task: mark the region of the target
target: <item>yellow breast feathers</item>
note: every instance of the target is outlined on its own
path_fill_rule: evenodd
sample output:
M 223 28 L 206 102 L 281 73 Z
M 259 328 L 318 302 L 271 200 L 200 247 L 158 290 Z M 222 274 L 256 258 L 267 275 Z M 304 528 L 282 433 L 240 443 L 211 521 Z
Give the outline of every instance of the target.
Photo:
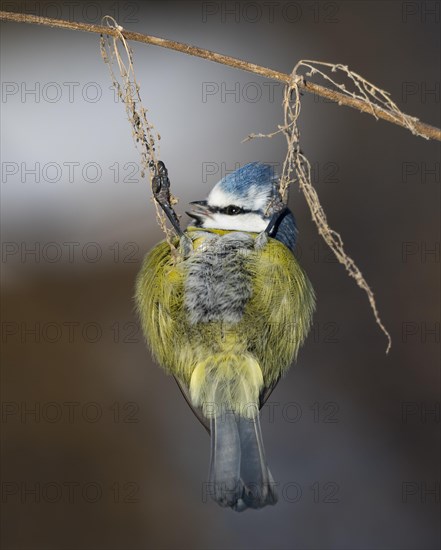
M 243 232 L 189 228 L 187 233 L 193 244 L 193 251 L 180 262 L 174 263 L 167 242 L 161 242 L 147 254 L 137 280 L 136 301 L 146 339 L 157 362 L 167 371 L 182 380 L 189 388 L 193 404 L 201 407 L 208 418 L 220 403 L 247 416 L 254 416 L 254 407 L 263 388 L 270 386 L 290 365 L 309 330 L 315 303 L 314 292 L 306 275 L 289 249 L 275 239 L 267 238 L 264 233 L 256 234 Z

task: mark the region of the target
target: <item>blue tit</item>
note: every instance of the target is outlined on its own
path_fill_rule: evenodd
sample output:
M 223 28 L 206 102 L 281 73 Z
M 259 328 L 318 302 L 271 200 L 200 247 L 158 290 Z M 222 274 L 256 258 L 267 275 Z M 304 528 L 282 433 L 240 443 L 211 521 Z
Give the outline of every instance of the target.
M 194 202 L 192 211 L 188 213 L 194 220 L 174 244 L 181 247 L 181 259 L 176 261 L 167 242 L 161 242 L 147 254 L 137 280 L 136 302 L 144 334 L 155 359 L 166 371 L 174 376 L 187 402 L 211 435 L 211 455 L 207 491 L 218 504 L 239 511 L 249 508 L 258 509 L 277 502 L 276 484 L 267 466 L 258 412 L 283 374 L 287 371 L 309 331 L 316 298 L 310 281 L 294 256 L 297 232 L 294 216 L 281 200 L 277 179 L 270 164 L 250 163 L 225 177 L 214 186 L 206 200 Z

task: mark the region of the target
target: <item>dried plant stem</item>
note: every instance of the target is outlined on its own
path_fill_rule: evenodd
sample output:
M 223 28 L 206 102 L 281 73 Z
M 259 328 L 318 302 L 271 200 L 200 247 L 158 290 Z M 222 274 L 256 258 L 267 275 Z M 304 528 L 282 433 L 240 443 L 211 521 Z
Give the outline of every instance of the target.
M 202 58 L 259 75 L 288 84 L 292 83 L 292 76 L 242 60 L 193 46 L 166 39 L 129 31 L 122 29 L 122 34 L 126 40 L 131 40 L 151 44 Z M 303 79 L 298 85 L 301 90 L 318 95 L 338 104 L 354 108 L 397 125 L 409 128 L 405 121 L 412 118 L 413 124 L 412 132 L 427 139 L 433 139 L 441 141 L 441 130 L 428 124 L 423 123 L 412 117 L 407 116 L 404 120 L 396 118 L 390 111 L 379 106 L 373 107 L 362 100 Z M 119 31 L 113 30 L 109 27 L 75 22 L 10 12 L 0 11 L 0 20 L 43 25 L 56 28 L 63 28 L 100 34 L 106 34 L 117 37 Z
M 103 20 L 107 25 L 108 32 L 100 36 L 100 50 L 104 61 L 108 66 L 113 85 L 125 106 L 127 116 L 132 128 L 132 135 L 136 147 L 140 153 L 141 173 L 142 178 L 148 173 L 151 187 L 153 178 L 158 172 L 159 135 L 154 126 L 148 119 L 148 111 L 142 104 L 140 93 L 140 86 L 137 81 L 135 73 L 132 51 L 122 33 L 122 29 L 112 17 L 106 15 Z M 164 213 L 153 195 L 152 199 L 156 210 L 156 215 L 158 224 L 162 230 L 170 247 L 173 257 L 177 257 L 177 250 L 173 244 L 174 232 L 167 227 Z M 174 205 L 178 200 L 170 195 L 170 199 Z M 113 69 L 113 65 L 117 66 L 117 75 Z
M 346 66 L 336 65 L 315 61 L 300 60 L 292 71 L 290 84 L 285 87 L 283 103 L 284 111 L 284 123 L 278 126 L 278 130 L 267 134 L 249 134 L 244 141 L 259 138 L 271 138 L 277 134 L 283 133 L 287 141 L 287 154 L 283 165 L 279 188 L 283 201 L 287 203 L 289 186 L 294 183 L 298 183 L 308 205 L 314 222 L 320 234 L 339 262 L 345 267 L 348 274 L 366 294 L 376 322 L 387 338 L 386 354 L 390 351 L 392 340 L 379 315 L 374 295 L 362 273 L 353 260 L 345 251 L 343 241 L 340 235 L 330 227 L 311 178 L 311 165 L 307 158 L 300 150 L 300 132 L 297 124 L 301 109 L 301 101 L 300 86 L 303 81 L 303 76 L 299 75 L 298 71 L 300 67 L 307 67 L 311 74 L 318 73 L 326 80 L 352 98 L 357 97 L 372 111 L 377 107 L 376 101 L 386 105 L 394 117 L 415 133 L 413 125 L 415 119 L 402 113 L 390 99 L 387 93 L 367 81 L 359 75 L 349 70 Z M 333 80 L 329 75 L 317 67 L 321 66 L 327 68 L 332 72 L 343 71 L 355 87 L 355 91 L 346 90 L 345 85 Z

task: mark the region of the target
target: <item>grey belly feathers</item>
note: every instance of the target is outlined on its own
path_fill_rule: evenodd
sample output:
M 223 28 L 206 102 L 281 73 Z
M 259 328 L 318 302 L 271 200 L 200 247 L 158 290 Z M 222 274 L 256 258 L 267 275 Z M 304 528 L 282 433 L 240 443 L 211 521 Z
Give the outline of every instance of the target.
M 235 232 L 223 235 L 213 233 L 203 232 L 205 239 L 203 243 L 187 261 L 185 285 L 185 306 L 189 321 L 192 325 L 201 322 L 221 321 L 236 323 L 242 318 L 245 306 L 252 293 L 252 286 L 251 275 L 246 267 L 246 256 L 254 249 L 255 241 L 253 237 L 245 233 Z

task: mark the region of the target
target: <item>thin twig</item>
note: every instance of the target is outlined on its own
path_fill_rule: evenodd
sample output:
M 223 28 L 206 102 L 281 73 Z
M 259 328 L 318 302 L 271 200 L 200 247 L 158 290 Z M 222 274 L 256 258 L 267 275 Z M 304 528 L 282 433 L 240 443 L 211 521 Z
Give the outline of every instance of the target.
M 157 37 L 129 31 L 123 29 L 122 33 L 125 39 L 151 44 L 202 58 L 235 68 L 253 73 L 288 84 L 292 81 L 291 75 L 260 66 L 249 62 L 186 44 Z M 299 84 L 299 88 L 307 92 L 323 97 L 339 104 L 354 108 L 402 127 L 407 127 L 403 121 L 396 120 L 390 112 L 377 106 L 373 112 L 371 106 L 358 99 L 347 96 L 341 93 L 304 79 Z M 117 32 L 108 27 L 81 23 L 11 12 L 0 11 L 0 20 L 43 25 L 51 27 L 68 29 L 116 36 Z M 418 134 L 427 139 L 433 139 L 441 141 L 441 130 L 432 126 L 415 120 L 414 127 Z

